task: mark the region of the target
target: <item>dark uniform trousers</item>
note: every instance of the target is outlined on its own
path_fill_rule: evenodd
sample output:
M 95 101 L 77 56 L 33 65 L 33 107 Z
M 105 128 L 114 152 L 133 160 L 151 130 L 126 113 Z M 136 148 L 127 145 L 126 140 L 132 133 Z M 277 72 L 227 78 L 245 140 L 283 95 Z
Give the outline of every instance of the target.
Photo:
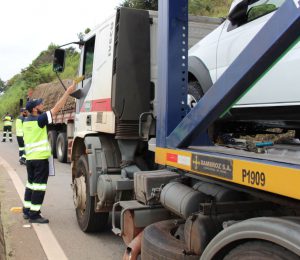
M 39 217 L 40 211 L 35 209 L 35 207 L 39 208 L 42 204 L 44 199 L 49 173 L 49 164 L 48 159 L 43 159 L 39 160 L 27 160 L 27 165 L 26 163 L 28 177 L 28 181 L 29 185 L 26 185 L 25 196 L 25 201 L 30 201 L 32 206 L 29 208 L 24 207 L 23 212 L 28 215 L 33 219 L 36 217 Z M 36 187 L 43 187 L 40 189 Z
M 25 149 L 24 140 L 22 136 L 17 136 L 17 140 L 19 148 L 19 157 L 22 157 L 25 153 Z
M 6 135 L 8 131 L 9 140 L 12 142 L 12 126 L 4 126 L 3 129 L 3 141 L 6 141 Z

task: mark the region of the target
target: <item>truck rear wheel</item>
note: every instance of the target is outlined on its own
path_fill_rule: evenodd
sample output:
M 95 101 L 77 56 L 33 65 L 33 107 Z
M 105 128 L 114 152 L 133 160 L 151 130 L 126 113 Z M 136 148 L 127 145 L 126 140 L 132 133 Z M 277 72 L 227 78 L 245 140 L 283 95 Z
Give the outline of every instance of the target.
M 90 195 L 89 176 L 87 156 L 85 155 L 81 155 L 77 163 L 76 172 L 76 177 L 73 181 L 73 195 L 74 201 L 76 208 L 76 214 L 78 223 L 82 231 L 89 233 L 90 232 L 95 232 L 103 230 L 107 225 L 109 213 L 107 212 L 100 213 L 96 213 L 94 209 L 95 201 L 95 197 Z
M 56 158 L 57 157 L 56 150 L 57 133 L 55 130 L 50 130 L 48 133 L 48 138 L 52 153 L 54 158 Z
M 185 253 L 185 245 L 183 241 L 176 238 L 172 235 L 172 231 L 177 227 L 175 223 L 174 219 L 172 220 L 168 220 L 155 223 L 148 226 L 144 231 L 142 242 L 142 249 L 141 258 L 149 260 L 168 259 L 175 259 L 186 260 L 199 259 L 199 256 L 193 255 L 189 255 Z
M 66 133 L 62 132 L 58 135 L 56 143 L 56 153 L 58 161 L 63 163 L 67 162 L 67 156 L 68 148 L 67 137 Z
M 293 253 L 284 248 L 272 243 L 263 241 L 252 241 L 240 245 L 233 249 L 225 256 L 224 260 L 241 260 L 239 259 L 248 260 L 253 260 L 251 259 L 260 260 L 295 260 L 300 258 Z

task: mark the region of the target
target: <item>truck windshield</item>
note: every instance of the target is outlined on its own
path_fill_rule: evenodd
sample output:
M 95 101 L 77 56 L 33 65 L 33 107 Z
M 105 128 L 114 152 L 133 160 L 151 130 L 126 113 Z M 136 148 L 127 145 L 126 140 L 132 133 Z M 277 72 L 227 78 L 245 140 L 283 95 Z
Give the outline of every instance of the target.
M 88 78 L 92 76 L 93 68 L 94 53 L 95 41 L 95 36 L 94 36 L 85 43 L 84 56 L 84 60 L 83 73 L 85 76 L 85 78 Z

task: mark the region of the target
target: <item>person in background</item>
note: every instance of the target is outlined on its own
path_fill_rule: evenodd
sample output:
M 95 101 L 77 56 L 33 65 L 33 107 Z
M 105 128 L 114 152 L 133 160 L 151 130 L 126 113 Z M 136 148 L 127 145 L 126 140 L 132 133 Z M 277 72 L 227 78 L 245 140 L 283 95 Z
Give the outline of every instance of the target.
M 49 162 L 48 160 L 51 155 L 51 150 L 47 135 L 47 125 L 52 123 L 52 119 L 60 110 L 65 104 L 69 95 L 74 92 L 76 83 L 74 80 L 72 85 L 68 87 L 66 91 L 60 99 L 50 111 L 43 112 L 43 100 L 41 99 L 29 100 L 26 105 L 26 110 L 31 114 L 23 121 L 23 129 L 25 148 L 27 175 L 27 180 L 24 198 L 23 215 L 24 219 L 29 219 L 29 223 L 37 223 L 42 224 L 49 223 L 49 220 L 41 216 L 41 208 L 45 195 L 49 172 Z
M 6 135 L 8 132 L 10 142 L 14 141 L 12 139 L 12 130 L 13 118 L 8 112 L 2 117 L 2 121 L 4 122 L 3 126 L 4 124 L 3 131 L 3 137 L 2 142 L 6 142 Z
M 19 117 L 16 120 L 16 135 L 19 148 L 19 161 L 21 165 L 26 165 L 26 159 L 24 142 L 23 137 L 23 122 L 24 120 L 27 116 L 27 111 L 25 108 L 21 108 Z

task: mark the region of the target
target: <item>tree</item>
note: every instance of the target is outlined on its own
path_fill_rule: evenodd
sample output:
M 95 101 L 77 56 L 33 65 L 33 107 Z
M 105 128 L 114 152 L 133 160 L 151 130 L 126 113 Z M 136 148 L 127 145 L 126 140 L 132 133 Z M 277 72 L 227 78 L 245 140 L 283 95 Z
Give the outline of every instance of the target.
M 126 0 L 120 5 L 123 7 L 135 8 L 140 9 L 154 10 L 158 10 L 158 0 Z
M 5 87 L 5 83 L 0 77 L 0 93 L 4 91 L 6 86 Z
M 209 16 L 222 17 L 226 16 L 228 10 L 231 3 L 231 0 L 189 0 L 189 13 L 195 15 Z M 156 10 L 158 10 L 158 0 L 124 0 L 124 2 L 120 5 L 124 7 L 125 7 L 141 9 Z

